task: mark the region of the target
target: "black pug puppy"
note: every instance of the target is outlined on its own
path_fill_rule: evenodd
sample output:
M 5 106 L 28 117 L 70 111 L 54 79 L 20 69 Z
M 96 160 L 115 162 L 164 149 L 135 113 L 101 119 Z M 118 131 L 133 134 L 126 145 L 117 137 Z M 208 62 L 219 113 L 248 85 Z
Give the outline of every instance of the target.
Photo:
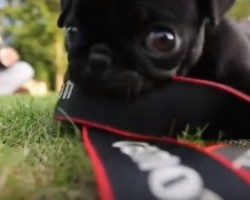
M 85 91 L 131 97 L 167 84 L 171 76 L 178 75 L 194 77 L 220 82 L 231 86 L 250 94 L 250 46 L 246 36 L 239 29 L 234 22 L 226 18 L 225 13 L 234 5 L 234 0 L 108 0 L 61 0 L 62 11 L 58 20 L 58 27 L 66 27 L 66 49 L 68 53 L 69 68 L 68 77 Z

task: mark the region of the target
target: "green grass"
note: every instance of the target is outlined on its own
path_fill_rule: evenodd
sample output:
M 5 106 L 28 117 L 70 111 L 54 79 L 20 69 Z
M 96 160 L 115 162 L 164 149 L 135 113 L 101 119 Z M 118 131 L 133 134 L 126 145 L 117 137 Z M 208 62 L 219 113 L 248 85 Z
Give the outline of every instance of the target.
M 80 134 L 78 130 L 71 127 L 60 128 L 60 123 L 53 120 L 52 116 L 57 96 L 53 94 L 49 96 L 32 98 L 34 97 L 22 95 L 7 97 L 0 97 L 0 200 L 92 200 L 97 199 L 97 193 L 92 171 L 89 161 L 80 139 Z M 202 139 L 202 131 L 197 131 L 197 134 L 190 135 L 186 130 L 180 138 L 201 144 L 205 144 Z M 250 142 L 244 141 L 236 142 L 249 147 Z
M 20 95 L 16 96 L 0 98 L 0 200 L 44 200 L 89 200 L 96 199 L 95 185 L 90 164 L 82 145 L 79 132 L 73 129 L 60 129 L 60 123 L 52 120 L 52 115 L 56 99 L 56 95 L 51 95 L 47 97 L 39 97 L 34 98 Z

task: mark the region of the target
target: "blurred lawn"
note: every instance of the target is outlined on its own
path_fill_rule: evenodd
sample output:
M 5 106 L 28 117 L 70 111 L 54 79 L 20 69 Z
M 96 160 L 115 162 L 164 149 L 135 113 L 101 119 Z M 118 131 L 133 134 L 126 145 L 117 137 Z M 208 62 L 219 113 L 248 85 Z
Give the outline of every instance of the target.
M 53 94 L 46 97 L 33 97 L 21 95 L 9 97 L 0 97 L 0 199 L 3 200 L 79 200 L 91 200 L 96 199 L 95 185 L 93 180 L 91 168 L 82 145 L 79 132 L 67 129 L 60 130 L 60 123 L 52 121 L 52 114 L 56 100 L 56 95 Z

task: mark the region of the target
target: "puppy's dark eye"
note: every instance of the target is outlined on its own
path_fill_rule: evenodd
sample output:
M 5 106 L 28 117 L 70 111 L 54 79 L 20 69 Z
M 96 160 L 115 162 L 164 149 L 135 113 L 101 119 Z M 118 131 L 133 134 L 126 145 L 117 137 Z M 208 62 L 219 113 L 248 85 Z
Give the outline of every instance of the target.
M 156 27 L 148 34 L 144 42 L 146 48 L 149 50 L 157 53 L 158 52 L 163 53 L 171 51 L 175 48 L 176 44 L 176 39 L 174 33 L 172 32 L 168 29 L 164 27 Z

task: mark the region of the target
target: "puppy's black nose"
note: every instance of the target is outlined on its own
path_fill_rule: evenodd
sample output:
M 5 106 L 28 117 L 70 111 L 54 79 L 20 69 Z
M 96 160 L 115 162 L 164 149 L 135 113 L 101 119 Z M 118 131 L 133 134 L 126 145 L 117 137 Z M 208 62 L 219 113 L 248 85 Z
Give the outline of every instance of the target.
M 106 45 L 102 44 L 96 44 L 98 45 L 94 45 L 90 48 L 89 61 L 89 66 L 92 72 L 96 73 L 100 73 L 106 70 L 111 64 L 112 63 L 111 52 L 110 48 Z
M 111 50 L 109 46 L 107 44 L 103 43 L 100 43 L 92 45 L 90 49 L 90 53 L 94 53 L 108 55 L 110 56 L 111 54 Z

